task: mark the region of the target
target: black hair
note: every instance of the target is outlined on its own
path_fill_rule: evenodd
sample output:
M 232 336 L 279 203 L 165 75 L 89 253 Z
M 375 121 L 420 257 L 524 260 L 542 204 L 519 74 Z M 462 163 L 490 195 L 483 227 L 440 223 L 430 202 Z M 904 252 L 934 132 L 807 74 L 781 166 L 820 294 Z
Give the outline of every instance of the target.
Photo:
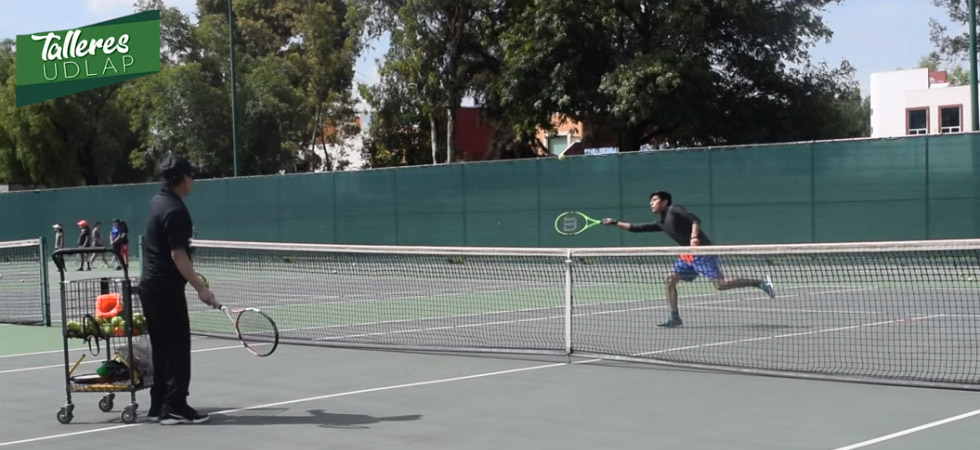
M 672 203 L 672 197 L 670 193 L 665 191 L 656 191 L 650 195 L 650 199 L 652 200 L 655 196 L 666 202 L 669 205 L 673 204 Z

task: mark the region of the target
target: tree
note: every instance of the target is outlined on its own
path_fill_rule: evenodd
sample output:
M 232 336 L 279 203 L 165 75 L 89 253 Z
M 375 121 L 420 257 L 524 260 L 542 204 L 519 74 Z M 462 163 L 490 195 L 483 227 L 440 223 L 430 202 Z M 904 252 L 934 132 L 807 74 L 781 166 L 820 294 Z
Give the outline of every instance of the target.
M 500 38 L 504 71 L 490 89 L 489 97 L 522 131 L 534 126 L 549 128 L 554 113 L 587 123 L 604 132 L 626 152 L 652 140 L 680 145 L 732 144 L 851 136 L 859 126 L 841 128 L 843 109 L 831 106 L 840 101 L 861 102 L 847 93 L 851 85 L 839 85 L 851 72 L 846 65 L 836 69 L 810 65 L 807 47 L 818 39 L 829 38 L 831 34 L 816 12 L 831 0 L 796 1 L 790 6 L 746 0 L 724 2 L 620 0 L 609 2 L 560 2 L 556 0 L 512 0 L 507 5 L 521 11 Z M 816 116 L 812 108 L 832 116 Z
M 398 89 L 420 97 L 419 114 L 429 122 L 427 127 L 432 134 L 429 140 L 432 148 L 432 163 L 438 162 L 440 140 L 435 133 L 441 127 L 445 132 L 445 162 L 456 160 L 455 135 L 456 115 L 464 97 L 473 92 L 474 82 L 486 59 L 484 26 L 489 22 L 485 19 L 501 6 L 501 2 L 492 0 L 474 0 L 462 2 L 455 0 L 360 0 L 361 9 L 371 11 L 371 30 L 387 32 L 391 35 L 390 50 L 380 71 L 387 75 L 386 82 L 399 85 Z M 379 101 L 389 97 L 375 96 Z
M 322 165 L 312 150 L 326 123 L 350 123 L 353 117 L 353 66 L 361 49 L 360 32 L 364 19 L 359 10 L 349 9 L 343 0 L 239 0 L 234 3 L 236 72 L 240 156 L 243 172 L 252 174 L 307 170 L 324 166 L 332 168 L 330 160 Z M 230 77 L 227 8 L 226 1 L 200 0 L 199 5 L 200 23 L 194 33 L 201 46 L 202 69 L 218 85 L 228 92 L 226 105 L 230 105 Z
M 127 119 L 120 105 L 119 96 L 123 85 L 114 85 L 22 107 L 16 107 L 16 67 L 14 42 L 8 39 L 0 43 L 0 180 L 23 184 L 40 184 L 57 187 L 81 184 L 90 185 L 115 182 L 130 182 L 136 175 L 127 165 L 127 151 L 135 142 L 135 135 L 130 132 Z
M 967 60 L 970 44 L 970 37 L 968 31 L 956 34 L 949 34 L 948 28 L 932 17 L 930 23 L 930 40 L 936 48 L 937 59 L 947 64 L 954 65 Z M 961 0 L 932 0 L 933 5 L 945 9 L 951 22 L 962 25 L 968 30 L 969 19 L 968 2 Z
M 933 51 L 919 60 L 919 68 L 926 68 L 932 71 L 938 71 L 945 70 L 947 73 L 947 79 L 951 86 L 960 86 L 969 85 L 970 73 L 961 66 L 955 66 L 949 69 L 938 52 Z

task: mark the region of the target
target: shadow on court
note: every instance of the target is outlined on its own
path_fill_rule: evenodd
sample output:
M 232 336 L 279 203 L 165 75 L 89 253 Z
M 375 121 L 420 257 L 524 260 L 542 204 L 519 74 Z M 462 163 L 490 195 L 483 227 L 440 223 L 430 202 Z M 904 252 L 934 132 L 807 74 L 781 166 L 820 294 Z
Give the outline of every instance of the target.
M 361 414 L 345 414 L 328 412 L 321 409 L 308 410 L 306 415 L 283 415 L 291 410 L 287 408 L 258 408 L 234 413 L 213 415 L 208 426 L 223 425 L 314 425 L 324 428 L 368 429 L 370 425 L 386 422 L 403 422 L 420 420 L 422 415 L 410 415 L 379 417 Z

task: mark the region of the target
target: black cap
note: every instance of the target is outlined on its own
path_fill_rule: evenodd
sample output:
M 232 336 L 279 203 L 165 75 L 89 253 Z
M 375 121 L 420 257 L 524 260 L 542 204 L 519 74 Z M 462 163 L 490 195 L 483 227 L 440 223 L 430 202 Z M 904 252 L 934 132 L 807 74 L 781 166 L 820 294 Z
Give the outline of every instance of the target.
M 166 156 L 160 165 L 159 169 L 161 175 L 164 180 L 174 182 L 178 181 L 186 175 L 193 177 L 196 175 L 196 168 L 185 158 L 181 155 L 171 154 Z

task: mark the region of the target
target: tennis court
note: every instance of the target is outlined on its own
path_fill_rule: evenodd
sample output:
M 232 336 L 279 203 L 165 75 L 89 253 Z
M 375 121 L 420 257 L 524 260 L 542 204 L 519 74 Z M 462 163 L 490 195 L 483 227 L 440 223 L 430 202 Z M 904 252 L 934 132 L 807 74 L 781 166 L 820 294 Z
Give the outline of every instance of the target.
M 235 341 L 226 317 L 191 299 L 195 354 L 192 404 L 215 414 L 211 424 L 174 431 L 152 423 L 121 424 L 118 412 L 100 413 L 97 395 L 75 394 L 75 419 L 70 425 L 58 425 L 54 415 L 65 402 L 59 328 L 1 326 L 0 377 L 24 389 L 9 390 L 10 418 L 0 423 L 1 447 L 69 445 L 86 449 L 125 443 L 150 448 L 184 444 L 198 446 L 225 443 L 247 447 L 268 443 L 287 447 L 400 448 L 648 448 L 857 449 L 973 448 L 977 436 L 980 312 L 976 241 L 904 243 L 898 251 L 887 243 L 850 246 L 718 247 L 694 251 L 718 256 L 728 276 L 771 278 L 776 287 L 775 299 L 753 287 L 719 292 L 705 279 L 678 285 L 684 327 L 670 329 L 656 327 L 667 315 L 663 284 L 678 249 L 474 249 L 341 246 L 195 241 L 195 263 L 225 305 L 259 307 L 276 320 L 286 343 L 270 359 L 254 358 Z M 116 271 L 70 273 L 71 279 L 119 275 Z M 144 416 L 149 397 L 138 394 Z
M 59 352 L 16 356 L 18 338 L 39 332 L 18 326 L 0 327 L 5 343 L 0 361 L 0 376 L 5 385 L 19 388 L 6 390 L 4 420 L 0 422 L 0 446 L 14 448 L 54 448 L 101 449 L 122 446 L 150 449 L 225 445 L 232 448 L 383 448 L 388 447 L 430 449 L 471 448 L 508 448 L 833 449 L 974 449 L 978 415 L 871 444 L 866 442 L 977 410 L 977 394 L 948 390 L 922 389 L 726 374 L 580 359 L 510 358 L 285 346 L 267 360 L 253 357 L 232 341 L 209 339 L 194 340 L 192 399 L 197 406 L 214 414 L 209 425 L 165 427 L 141 419 L 134 425 L 120 424 L 118 412 L 101 413 L 96 406 L 98 395 L 76 395 L 76 418 L 70 425 L 58 425 L 54 413 L 64 402 L 63 375 Z M 142 391 L 138 400 L 146 408 L 147 396 Z

